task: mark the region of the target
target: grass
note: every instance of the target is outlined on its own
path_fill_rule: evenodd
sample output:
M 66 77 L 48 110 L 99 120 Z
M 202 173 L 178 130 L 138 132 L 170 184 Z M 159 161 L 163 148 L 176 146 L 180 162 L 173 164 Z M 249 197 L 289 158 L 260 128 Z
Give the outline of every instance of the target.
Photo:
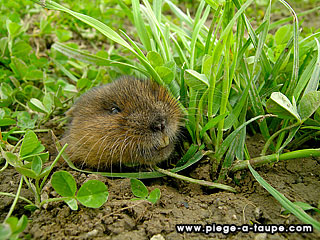
M 197 162 L 205 155 L 211 159 L 212 181 L 217 181 L 216 186 L 222 183 L 226 177 L 236 171 L 253 166 L 300 157 L 319 156 L 320 149 L 300 149 L 303 143 L 312 140 L 317 141 L 320 131 L 320 97 L 319 86 L 320 64 L 320 30 L 300 32 L 299 17 L 319 11 L 319 6 L 297 14 L 289 4 L 281 0 L 282 8 L 290 17 L 272 22 L 274 4 L 266 0 L 258 24 L 252 21 L 245 13 L 252 11 L 253 0 L 243 1 L 199 1 L 196 7 L 192 6 L 193 14 L 187 14 L 176 4 L 169 0 L 141 1 L 97 1 L 97 5 L 85 2 L 76 3 L 69 1 L 62 5 L 52 1 L 44 1 L 46 10 L 31 1 L 10 1 L 0 7 L 4 15 L 15 9 L 9 18 L 0 17 L 0 33 L 4 36 L 0 40 L 0 94 L 0 124 L 2 132 L 1 147 L 9 156 L 4 159 L 4 171 L 9 162 L 29 128 L 38 131 L 48 121 L 63 125 L 65 121 L 63 114 L 77 97 L 94 86 L 109 82 L 122 75 L 131 75 L 150 78 L 167 87 L 180 102 L 185 116 L 185 126 L 190 136 L 189 149 L 172 172 L 177 172 Z M 260 132 L 266 143 L 259 158 L 251 159 L 246 146 L 246 137 L 249 131 L 253 133 Z M 189 181 L 187 177 L 157 169 L 158 171 L 142 173 L 100 173 L 109 176 L 149 178 L 171 175 Z M 307 218 L 302 219 L 318 228 L 318 224 Z M 286 209 L 292 209 L 290 203 L 282 201 Z M 81 45 L 82 40 L 87 45 L 85 50 Z M 267 183 L 259 181 L 268 190 Z M 127 26 L 133 26 L 133 31 L 128 30 Z M 231 189 L 228 185 L 221 189 Z M 282 153 L 291 149 L 291 153 Z

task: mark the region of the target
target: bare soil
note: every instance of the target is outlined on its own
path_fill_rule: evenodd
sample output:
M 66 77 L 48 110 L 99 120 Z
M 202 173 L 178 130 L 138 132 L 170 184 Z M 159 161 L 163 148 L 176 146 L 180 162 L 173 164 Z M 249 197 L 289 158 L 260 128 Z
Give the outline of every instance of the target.
M 263 233 L 243 233 L 239 232 L 230 234 L 214 233 L 207 234 L 201 233 L 177 233 L 175 224 L 234 224 L 239 226 L 243 224 L 304 224 L 292 215 L 283 215 L 281 205 L 262 187 L 254 180 L 249 171 L 241 171 L 234 176 L 237 180 L 237 184 L 230 180 L 230 184 L 239 192 L 233 193 L 209 189 L 168 177 L 155 179 L 143 180 L 150 191 L 158 187 L 161 191 L 161 199 L 154 205 L 144 201 L 132 201 L 133 196 L 131 192 L 129 179 L 112 179 L 93 174 L 86 174 L 70 170 L 66 165 L 55 170 L 68 170 L 75 178 L 79 185 L 90 179 L 98 179 L 105 183 L 109 190 L 109 199 L 100 209 L 92 209 L 80 206 L 78 211 L 73 211 L 63 202 L 50 203 L 44 208 L 31 212 L 23 209 L 25 203 L 20 200 L 13 214 L 15 216 L 28 215 L 29 223 L 23 234 L 23 239 L 154 239 L 278 239 L 320 239 L 320 232 L 304 233 L 267 234 Z M 309 158 L 279 162 L 271 166 L 264 166 L 257 169 L 260 175 L 274 187 L 292 201 L 301 201 L 317 207 L 320 199 L 320 158 Z M 10 168 L 0 174 L 0 191 L 14 193 L 17 189 L 20 176 L 14 169 Z M 204 158 L 195 168 L 185 170 L 182 174 L 201 179 L 208 179 L 210 168 L 208 161 Z M 263 143 L 260 136 L 257 135 L 248 139 L 248 147 L 252 156 L 257 155 Z M 3 221 L 13 200 L 9 197 L 0 196 L 0 221 Z M 57 197 L 49 182 L 44 190 L 51 197 Z M 32 200 L 32 196 L 28 189 L 24 188 L 21 195 Z M 46 145 L 51 142 L 51 138 L 43 133 L 42 140 Z M 320 214 L 309 212 L 315 219 L 320 220 Z M 47 146 L 49 150 L 54 148 Z

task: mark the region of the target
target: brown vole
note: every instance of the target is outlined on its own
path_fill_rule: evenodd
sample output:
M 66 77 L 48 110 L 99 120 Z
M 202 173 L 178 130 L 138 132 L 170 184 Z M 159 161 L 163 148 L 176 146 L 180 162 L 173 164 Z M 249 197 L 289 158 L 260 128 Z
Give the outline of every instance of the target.
M 177 101 L 169 93 L 163 86 L 149 80 L 141 80 L 129 77 L 123 77 L 113 82 L 100 87 L 96 87 L 81 96 L 67 113 L 71 118 L 71 122 L 67 133 L 63 142 L 68 143 L 67 152 L 71 160 L 76 163 L 99 169 L 116 165 L 121 166 L 122 164 L 145 165 L 153 165 L 163 160 L 167 159 L 174 149 L 174 145 L 179 131 L 181 111 Z

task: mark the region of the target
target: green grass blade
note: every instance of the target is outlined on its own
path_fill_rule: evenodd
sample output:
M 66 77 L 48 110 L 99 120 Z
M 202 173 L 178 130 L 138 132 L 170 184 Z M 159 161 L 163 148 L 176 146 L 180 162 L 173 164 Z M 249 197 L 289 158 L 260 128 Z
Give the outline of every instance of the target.
M 164 85 L 164 83 L 160 76 L 159 75 L 156 71 L 152 66 L 141 50 L 131 38 L 124 32 L 120 30 L 122 33 L 132 45 L 137 52 L 137 56 L 141 62 L 148 71 L 149 74 L 147 75 L 151 74 L 151 75 L 155 81 L 162 85 Z
M 232 32 L 230 32 L 225 40 L 224 55 L 224 77 L 222 83 L 222 96 L 220 106 L 220 115 L 226 114 L 228 101 L 229 98 L 230 90 L 232 83 L 231 84 L 232 78 L 231 80 L 229 72 L 230 68 L 230 57 L 229 52 L 231 51 Z M 217 141 L 218 147 L 221 142 L 222 142 L 223 136 L 224 119 L 223 119 L 218 123 Z M 218 162 L 219 164 L 219 159 Z
M 290 17 L 285 18 L 277 21 L 271 24 L 270 25 L 270 30 L 271 30 L 291 21 L 292 21 L 293 17 L 294 16 L 290 16 Z M 312 9 L 307 10 L 298 14 L 297 13 L 297 17 L 300 17 L 311 14 L 312 12 L 316 12 L 320 10 L 320 6 L 319 6 L 317 7 L 316 7 Z
M 263 50 L 263 48 L 265 44 L 268 33 L 270 20 L 271 7 L 271 3 L 270 1 L 264 18 L 264 19 L 263 23 L 260 25 L 263 25 L 262 30 L 259 36 L 258 45 L 256 51 L 252 74 L 252 78 L 255 75 L 256 69 L 257 66 L 260 61 L 261 54 Z
M 272 115 L 262 115 L 255 117 L 247 121 L 241 125 L 235 130 L 230 134 L 229 135 L 223 142 L 220 146 L 218 150 L 216 151 L 215 156 L 216 158 L 220 160 L 223 156 L 229 147 L 230 145 L 234 140 L 237 135 L 241 130 L 242 129 L 252 122 L 256 120 L 270 116 L 274 116 Z
M 144 0 L 143 0 L 144 6 L 142 7 L 141 5 L 141 10 L 143 11 L 145 15 L 148 20 L 153 36 L 157 43 L 162 55 L 162 58 L 166 61 L 171 61 L 172 57 L 170 52 L 169 45 L 166 38 L 165 37 L 161 27 L 161 23 L 159 22 L 158 21 L 148 1 Z
M 189 69 L 189 62 L 186 56 L 186 55 L 177 41 L 173 35 L 170 36 L 170 37 L 173 42 L 178 54 L 180 58 L 180 61 L 186 65 L 186 69 Z
M 293 95 L 293 92 L 296 87 L 298 79 L 299 67 L 299 44 L 298 40 L 299 34 L 299 26 L 298 19 L 296 14 L 289 4 L 283 0 L 278 0 L 289 10 L 293 17 L 293 44 L 294 48 L 293 53 L 293 67 L 292 74 L 288 88 L 286 90 L 286 94 L 289 98 L 290 97 Z
M 221 120 L 227 116 L 227 113 L 226 113 L 222 115 L 219 115 L 213 118 L 209 121 L 208 122 L 202 129 L 200 133 L 200 137 L 203 137 L 203 134 L 208 130 L 212 128 Z
M 100 66 L 119 66 L 128 67 L 138 71 L 144 74 L 144 75 L 148 75 L 148 73 L 145 69 L 137 67 L 133 65 L 121 62 L 111 60 L 87 53 L 77 49 L 75 49 L 64 44 L 57 42 L 52 45 L 52 48 L 69 57 L 75 58 L 76 59 L 90 64 L 94 64 Z
M 315 91 L 317 90 L 319 86 L 320 76 L 320 45 L 318 39 L 315 38 L 316 44 L 317 42 L 317 46 L 318 52 L 317 61 L 314 68 L 312 75 L 308 84 L 304 92 L 304 96 L 305 95 L 309 92 Z
M 301 94 L 305 88 L 305 87 L 308 83 L 308 81 L 311 81 L 311 77 L 316 67 L 317 57 L 318 56 L 314 56 L 308 64 L 308 65 L 302 73 L 300 77 L 296 87 L 294 91 L 294 96 L 297 101 L 301 96 Z
M 258 38 L 251 25 L 250 22 L 244 14 L 242 16 L 244 19 L 245 24 L 247 29 L 249 33 L 249 35 L 255 48 L 257 48 L 258 44 Z M 267 57 L 266 53 L 262 50 L 261 55 L 261 60 L 264 68 L 267 74 L 271 72 L 271 65 Z M 240 4 L 239 0 L 233 0 L 233 1 L 237 8 L 240 8 L 241 4 Z M 246 5 L 248 2 L 247 0 Z M 241 7 L 242 8 L 244 5 Z
M 61 150 L 62 148 L 58 140 L 56 138 L 55 145 L 56 147 L 59 152 L 60 157 L 60 153 L 63 158 L 67 163 L 69 167 L 77 171 L 87 173 L 99 174 L 103 176 L 111 177 L 130 178 L 136 178 L 143 179 L 152 178 L 156 178 L 165 176 L 165 175 L 156 171 L 150 172 L 140 172 L 124 173 L 102 172 L 97 172 L 80 169 L 75 166 L 66 153 Z M 186 161 L 184 165 L 171 169 L 170 170 L 170 171 L 175 173 L 183 170 L 196 163 L 201 160 L 206 153 L 206 152 L 201 151 L 201 146 L 195 153 L 189 156 L 188 157 L 188 158 L 184 160 Z M 64 146 L 63 150 L 64 150 L 66 146 Z
M 57 61 L 53 59 L 52 60 L 59 69 L 67 76 L 73 81 L 76 82 L 78 81 L 78 78 L 75 76 L 61 64 Z
M 279 202 L 282 206 L 293 214 L 300 220 L 305 223 L 310 224 L 316 229 L 320 232 L 320 223 L 311 217 L 304 211 L 299 207 L 286 198 L 283 194 L 279 192 L 275 189 L 269 184 L 251 167 L 250 163 L 248 163 L 248 166 L 252 174 L 259 183 Z
M 245 104 L 248 98 L 249 88 L 251 86 L 247 85 L 236 105 L 232 110 L 232 111 L 230 114 L 225 120 L 224 126 L 224 130 L 227 130 L 231 128 L 232 126 L 237 120 L 242 110 L 243 111 L 244 111 L 243 107 L 246 105 L 247 104 Z
M 101 22 L 89 16 L 79 13 L 73 11 L 53 1 L 46 1 L 45 3 L 45 7 L 54 10 L 62 11 L 67 13 L 75 17 L 81 21 L 89 25 L 94 28 L 100 32 L 105 36 L 115 42 L 121 45 L 129 50 L 133 53 L 136 54 L 134 50 L 125 40 L 120 37 L 121 36 L 109 27 Z M 41 1 L 33 0 L 33 1 L 38 3 L 41 5 L 43 1 Z
M 266 82 L 266 88 L 270 87 L 274 82 L 275 84 L 275 79 L 279 74 L 280 69 L 285 59 L 287 58 L 288 54 L 290 54 L 292 46 L 293 46 L 293 36 L 287 43 L 286 47 L 285 47 L 281 53 L 273 66 L 271 73 L 269 74 L 267 79 Z
M 194 69 L 195 62 L 196 56 L 195 57 L 196 51 L 196 45 L 199 34 L 200 31 L 208 16 L 210 12 L 210 5 L 209 7 L 208 5 L 203 14 L 203 16 L 201 19 L 196 17 L 194 22 L 195 26 L 193 30 L 191 44 L 191 53 L 190 68 L 193 69 Z M 205 1 L 203 0 L 200 4 L 199 8 L 197 12 L 197 13 L 201 13 L 204 6 Z M 199 16 L 200 18 L 200 14 L 196 14 Z
M 214 28 L 214 27 L 217 23 L 217 22 L 222 6 L 219 6 L 217 10 L 215 12 L 212 20 L 210 26 L 206 41 L 205 47 L 204 54 L 208 54 L 209 52 L 209 47 L 213 42 L 214 44 L 215 37 L 212 39 L 211 40 L 212 36 L 212 35 Z M 217 25 L 216 27 L 218 27 Z M 213 35 L 215 36 L 217 35 Z
M 190 26 L 194 25 L 193 24 L 191 19 L 183 12 L 173 3 L 169 0 L 165 0 L 165 1 L 169 6 L 172 12 L 181 20 L 186 23 Z
M 300 128 L 300 126 L 298 126 L 290 130 L 289 134 L 286 140 L 279 149 L 278 151 L 279 153 L 283 151 L 284 148 L 289 144 Z
M 137 33 L 142 43 L 147 51 L 151 51 L 152 50 L 151 46 L 150 37 L 144 22 L 141 15 L 140 8 L 140 4 L 139 0 L 132 0 L 132 9 L 134 20 L 134 24 L 136 28 L 137 32 Z
M 162 5 L 162 0 L 154 0 L 153 3 L 153 8 L 154 14 L 158 22 L 161 23 L 161 19 Z
M 237 13 L 234 16 L 230 21 L 227 26 L 223 31 L 220 36 L 219 41 L 222 39 L 224 39 L 226 34 L 228 34 L 231 29 L 233 26 L 235 22 L 239 17 L 243 15 L 244 11 L 250 6 L 253 1 L 254 0 L 249 0 L 245 2 L 242 6 L 240 4 L 238 0 L 236 0 L 239 4 L 237 5 L 236 5 L 238 9 Z
M 250 100 L 252 104 L 253 110 L 255 115 L 264 115 L 265 113 L 262 102 L 262 100 L 261 96 L 260 96 L 255 84 L 253 83 L 257 81 L 256 80 L 252 78 L 249 83 L 250 85 L 249 94 Z M 268 127 L 265 118 L 263 121 L 259 122 L 259 127 L 262 134 L 265 140 L 267 140 L 270 136 Z M 253 77 L 258 78 L 260 74 L 260 72 Z M 271 148 L 272 150 L 274 147 L 272 143 Z

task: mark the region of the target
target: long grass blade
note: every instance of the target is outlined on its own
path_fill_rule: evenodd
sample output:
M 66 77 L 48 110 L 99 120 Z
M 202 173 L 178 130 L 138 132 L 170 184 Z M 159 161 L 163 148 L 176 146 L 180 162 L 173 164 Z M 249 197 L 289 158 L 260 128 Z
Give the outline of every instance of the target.
M 279 192 L 275 189 L 269 184 L 251 167 L 250 163 L 248 163 L 248 166 L 252 174 L 259 183 L 279 202 L 282 206 L 293 214 L 300 220 L 305 223 L 310 224 L 316 229 L 319 231 L 320 229 L 320 223 L 311 217 L 303 210 L 299 207 L 286 198 L 283 194 Z
M 317 61 L 314 68 L 312 75 L 308 84 L 304 92 L 304 96 L 305 95 L 309 92 L 315 91 L 317 90 L 319 86 L 320 76 L 320 45 L 318 39 L 315 38 L 316 44 L 317 42 L 317 46 L 318 52 Z
M 64 44 L 57 42 L 52 45 L 52 48 L 69 57 L 71 57 L 84 62 L 86 63 L 93 64 L 100 66 L 111 66 L 128 67 L 138 71 L 142 73 L 147 76 L 149 74 L 145 69 L 137 67 L 133 65 L 121 62 L 111 60 L 107 59 L 91 54 L 82 51 L 77 49 L 75 49 Z
M 147 51 L 151 51 L 152 50 L 151 47 L 150 37 L 144 22 L 141 15 L 140 6 L 139 0 L 132 0 L 132 9 L 134 20 L 134 24 L 137 30 L 138 35 L 142 43 Z
M 215 156 L 217 159 L 221 159 L 229 147 L 230 145 L 242 128 L 246 127 L 246 126 L 254 121 L 259 120 L 257 119 L 262 119 L 266 117 L 272 116 L 274 115 L 259 115 L 249 120 L 241 125 L 235 130 L 230 134 L 229 135 L 223 142 L 220 146 L 218 150 L 216 151 Z

